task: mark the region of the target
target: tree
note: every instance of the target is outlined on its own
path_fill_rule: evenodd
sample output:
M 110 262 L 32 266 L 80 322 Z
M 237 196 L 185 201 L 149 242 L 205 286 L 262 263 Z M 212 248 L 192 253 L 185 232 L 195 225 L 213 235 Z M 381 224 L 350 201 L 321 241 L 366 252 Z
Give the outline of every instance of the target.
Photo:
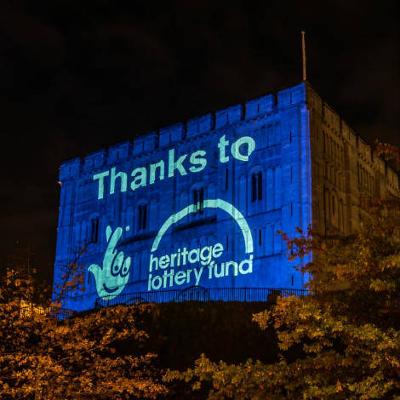
M 151 305 L 121 306 L 97 310 L 62 321 L 57 320 L 49 307 L 29 307 L 28 313 L 25 306 L 31 304 L 35 296 L 35 285 L 31 276 L 23 276 L 16 271 L 8 270 L 0 285 L 0 391 L 2 399 L 100 399 L 155 398 L 166 392 L 166 388 L 160 381 L 158 372 L 153 365 L 155 354 L 146 352 L 143 346 L 149 337 L 141 327 L 145 319 L 151 314 Z
M 196 362 L 194 368 L 183 372 L 171 371 L 166 376 L 167 381 L 178 379 L 193 383 L 193 389 L 208 387 L 208 398 L 213 399 L 235 398 L 240 399 L 368 399 L 397 398 L 400 388 L 400 209 L 398 200 L 376 205 L 370 212 L 371 218 L 365 222 L 360 233 L 346 237 L 322 238 L 315 234 L 307 234 L 287 242 L 294 256 L 302 256 L 312 250 L 314 260 L 301 269 L 312 276 L 309 283 L 310 295 L 302 297 L 280 297 L 272 308 L 254 315 L 254 320 L 263 330 L 272 325 L 276 332 L 281 353 L 278 362 L 269 365 L 250 360 L 243 364 L 229 365 L 223 362 L 215 363 L 203 356 Z M 289 351 L 295 351 L 297 358 L 290 357 Z

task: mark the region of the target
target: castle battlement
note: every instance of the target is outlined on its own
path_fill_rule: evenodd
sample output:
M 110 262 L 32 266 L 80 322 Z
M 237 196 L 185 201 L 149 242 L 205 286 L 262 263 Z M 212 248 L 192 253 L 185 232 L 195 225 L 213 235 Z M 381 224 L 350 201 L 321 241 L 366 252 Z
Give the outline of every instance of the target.
M 294 87 L 279 91 L 276 96 L 271 94 L 250 100 L 243 104 L 234 105 L 221 110 L 194 118 L 182 123 L 178 123 L 139 135 L 131 140 L 121 142 L 104 149 L 92 153 L 84 157 L 71 159 L 63 163 L 60 168 L 59 177 L 61 181 L 75 178 L 77 174 L 88 173 L 116 162 L 145 155 L 184 141 L 225 128 L 233 126 L 245 120 L 255 119 L 267 114 L 277 112 L 289 106 L 304 104 L 306 99 L 305 85 L 301 84 Z
M 54 295 L 70 262 L 81 264 L 85 273 L 84 295 L 74 293 L 64 300 L 64 308 L 84 310 L 116 300 L 127 301 L 141 293 L 156 295 L 161 290 L 177 291 L 200 287 L 213 293 L 223 293 L 214 300 L 228 300 L 222 288 L 277 289 L 302 290 L 308 279 L 287 256 L 287 250 L 279 231 L 295 237 L 300 227 L 304 232 L 311 226 L 320 232 L 348 234 L 358 230 L 367 212 L 370 199 L 399 195 L 399 177 L 346 123 L 306 82 L 291 87 L 182 122 L 166 126 L 64 163 L 60 167 L 61 192 L 54 277 Z

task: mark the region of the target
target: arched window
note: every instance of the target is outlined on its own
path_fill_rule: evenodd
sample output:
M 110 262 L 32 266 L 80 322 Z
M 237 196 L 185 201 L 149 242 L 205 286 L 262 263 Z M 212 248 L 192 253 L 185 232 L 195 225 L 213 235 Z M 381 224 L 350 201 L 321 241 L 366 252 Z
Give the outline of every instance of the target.
M 204 209 L 204 188 L 202 187 L 198 188 L 193 189 L 193 203 L 195 206 L 197 212 L 202 213 L 203 213 Z
M 88 271 L 87 272 L 87 287 L 90 288 L 91 288 L 93 280 L 92 279 L 92 273 Z
M 325 216 L 330 219 L 331 215 L 330 199 L 329 190 L 327 189 L 324 190 L 325 194 L 325 205 Z
M 146 229 L 148 224 L 148 208 L 147 204 L 140 204 L 138 207 L 138 218 L 137 223 L 138 221 L 137 228 L 138 226 L 138 231 L 142 231 Z
M 227 167 L 225 170 L 225 190 L 228 190 L 229 188 L 229 170 Z
M 251 174 L 251 201 L 254 202 L 261 200 L 262 200 L 263 190 L 262 184 L 263 180 L 262 172 L 260 171 Z
M 90 230 L 90 243 L 96 243 L 98 242 L 99 226 L 99 218 L 97 217 L 91 219 Z
M 338 212 L 339 228 L 343 233 L 344 229 L 344 223 L 343 216 L 344 218 L 343 211 L 343 200 L 341 199 L 339 199 L 338 208 Z
M 134 232 L 134 216 L 133 209 L 132 207 L 128 207 L 125 214 L 125 221 L 127 225 L 127 229 L 129 229 L 129 234 L 133 234 Z

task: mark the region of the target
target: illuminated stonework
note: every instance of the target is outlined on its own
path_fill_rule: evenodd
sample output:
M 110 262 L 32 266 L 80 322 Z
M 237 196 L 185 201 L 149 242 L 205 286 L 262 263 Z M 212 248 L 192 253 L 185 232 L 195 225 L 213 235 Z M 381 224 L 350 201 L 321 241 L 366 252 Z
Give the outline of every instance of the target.
M 336 232 L 349 233 L 357 229 L 362 217 L 365 196 L 384 196 L 398 194 L 398 178 L 347 126 L 319 97 L 305 82 L 291 88 L 182 123 L 167 127 L 63 164 L 60 169 L 61 193 L 56 256 L 54 274 L 54 298 L 70 263 L 78 262 L 85 274 L 84 287 L 64 298 L 64 307 L 76 310 L 90 309 L 100 301 L 119 300 L 122 296 L 199 287 L 212 289 L 225 288 L 304 288 L 307 278 L 296 268 L 298 263 L 309 260 L 288 261 L 285 246 L 278 231 L 283 231 L 290 236 L 296 235 L 297 226 L 305 230 L 311 225 L 322 233 Z

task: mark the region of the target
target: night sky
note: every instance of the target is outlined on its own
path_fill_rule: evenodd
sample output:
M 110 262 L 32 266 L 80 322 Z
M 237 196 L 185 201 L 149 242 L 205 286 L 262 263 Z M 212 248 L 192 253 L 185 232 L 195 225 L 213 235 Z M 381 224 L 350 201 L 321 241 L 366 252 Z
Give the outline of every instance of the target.
M 30 265 L 38 268 L 43 278 L 50 280 L 55 246 L 59 189 L 57 183 L 58 167 L 63 161 L 154 129 L 244 101 L 298 83 L 301 79 L 300 32 L 303 28 L 307 33 L 309 80 L 316 91 L 362 136 L 371 142 L 377 138 L 400 146 L 399 121 L 399 9 L 395 0 L 375 1 L 270 1 L 266 0 L 228 1 L 133 1 L 89 0 L 72 2 L 68 0 L 16 1 L 1 0 L 0 5 L 0 104 L 1 108 L 0 267 L 17 263 L 26 265 L 29 255 Z

